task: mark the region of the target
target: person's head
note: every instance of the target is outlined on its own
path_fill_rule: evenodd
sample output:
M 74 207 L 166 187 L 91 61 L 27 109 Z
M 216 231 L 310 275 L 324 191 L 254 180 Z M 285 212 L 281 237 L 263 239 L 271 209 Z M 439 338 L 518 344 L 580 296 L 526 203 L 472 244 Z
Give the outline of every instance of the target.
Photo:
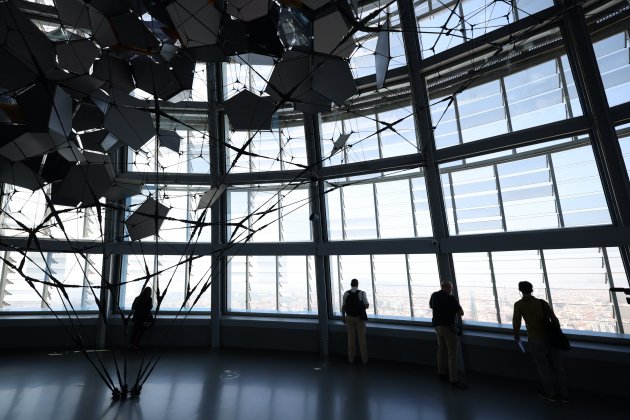
M 152 291 L 151 287 L 145 287 L 142 291 L 142 295 L 147 296 L 151 296 L 152 292 Z
M 440 283 L 441 289 L 441 290 L 447 292 L 448 294 L 452 294 L 453 290 L 453 286 L 452 282 L 448 281 L 443 281 Z
M 530 282 L 526 281 L 522 281 L 518 283 L 518 290 L 524 294 L 524 295 L 528 295 L 532 293 L 533 291 L 533 286 Z
M 357 279 L 352 279 L 350 284 L 352 288 L 353 287 L 358 287 L 359 282 L 358 281 Z

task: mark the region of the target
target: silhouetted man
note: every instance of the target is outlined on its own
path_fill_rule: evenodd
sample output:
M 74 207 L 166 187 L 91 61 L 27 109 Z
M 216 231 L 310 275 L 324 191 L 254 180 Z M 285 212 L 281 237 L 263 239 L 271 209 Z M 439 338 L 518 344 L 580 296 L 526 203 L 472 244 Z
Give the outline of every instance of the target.
M 358 279 L 351 279 L 351 289 L 345 292 L 343 296 L 343 302 L 341 310 L 343 322 L 346 325 L 348 338 L 348 359 L 351 364 L 354 362 L 356 355 L 356 342 L 358 338 L 359 348 L 361 356 L 362 364 L 366 365 L 368 360 L 366 340 L 366 322 L 367 318 L 366 309 L 370 306 L 365 292 L 358 289 Z
M 455 389 L 466 389 L 468 386 L 458 381 L 457 362 L 457 348 L 456 315 L 463 316 L 464 312 L 456 299 L 452 296 L 453 290 L 452 282 L 444 281 L 440 283 L 442 290 L 432 293 L 429 304 L 433 311 L 432 325 L 434 326 L 438 340 L 438 350 L 437 354 L 438 368 L 438 374 L 441 380 L 446 381 L 448 380 Z

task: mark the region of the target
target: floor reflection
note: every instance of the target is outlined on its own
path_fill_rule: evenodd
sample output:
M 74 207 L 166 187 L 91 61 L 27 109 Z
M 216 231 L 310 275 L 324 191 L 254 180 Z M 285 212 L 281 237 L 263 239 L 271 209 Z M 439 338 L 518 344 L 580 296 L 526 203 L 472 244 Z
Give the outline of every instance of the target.
M 167 351 L 143 388 L 141 397 L 113 402 L 110 392 L 96 373 L 80 354 L 69 353 L 53 356 L 45 354 L 5 354 L 0 360 L 0 420 L 69 420 L 100 419 L 104 420 L 221 419 L 237 420 L 320 419 L 332 420 L 409 419 L 481 419 L 582 418 L 591 417 L 624 418 L 624 407 L 617 399 L 581 394 L 573 404 L 554 404 L 536 398 L 533 384 L 480 375 L 468 377 L 472 389 L 465 391 L 456 391 L 438 381 L 433 368 L 371 361 L 369 367 L 349 366 L 341 357 L 321 366 L 316 355 L 282 353 L 233 351 L 209 352 L 201 351 Z M 142 359 L 140 353 L 133 353 L 128 359 L 127 369 L 128 381 L 133 382 Z M 103 360 L 117 380 L 110 355 L 104 355 Z

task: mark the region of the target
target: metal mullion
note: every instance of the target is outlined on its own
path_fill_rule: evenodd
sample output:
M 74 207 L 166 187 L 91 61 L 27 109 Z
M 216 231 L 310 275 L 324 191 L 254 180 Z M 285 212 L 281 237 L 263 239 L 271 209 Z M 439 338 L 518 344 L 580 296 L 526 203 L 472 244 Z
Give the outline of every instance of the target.
M 340 201 L 340 211 L 341 219 L 342 237 L 344 240 L 347 239 L 346 224 L 346 219 L 345 215 L 343 187 L 339 187 Z
M 592 147 L 613 224 L 622 227 L 630 226 L 630 182 L 615 128 L 601 75 L 593 47 L 581 2 L 574 0 L 555 0 L 556 4 L 566 7 L 560 26 L 568 58 L 570 62 L 577 91 L 586 115 L 592 119 Z M 625 272 L 630 274 L 630 247 L 619 247 Z
M 495 180 L 495 183 L 497 191 L 497 195 L 499 206 L 503 231 L 507 231 L 506 220 L 505 212 L 504 207 L 502 195 L 499 179 L 499 177 L 497 165 L 493 165 L 493 172 Z
M 380 123 L 380 114 L 376 113 L 375 115 L 376 121 L 376 125 L 377 131 L 376 129 L 377 141 L 379 155 L 379 159 L 383 159 L 382 138 Z
M 546 263 L 544 255 L 544 250 L 540 249 L 539 248 L 540 256 L 541 267 L 543 271 L 543 279 L 545 286 L 547 301 L 552 308 L 553 308 L 553 304 L 551 294 L 548 277 L 548 271 L 547 273 Z
M 341 309 L 343 305 L 343 293 L 342 274 L 341 255 L 337 255 L 337 274 L 338 272 L 337 278 L 338 282 L 339 302 L 339 308 Z
M 434 160 L 435 142 L 429 106 L 428 92 L 426 82 L 422 74 L 423 69 L 419 41 L 417 34 L 417 24 L 412 0 L 398 0 L 398 8 L 401 21 L 403 39 L 408 66 L 413 109 L 416 115 L 415 119 L 416 135 L 420 141 L 422 154 L 426 163 L 425 180 L 433 233 L 434 237 L 438 242 L 448 237 L 448 225 L 444 200 L 440 179 L 439 169 Z M 455 281 L 455 275 L 453 265 L 452 256 L 438 251 L 437 256 L 439 272 L 441 279 Z
M 50 287 L 47 283 L 48 283 L 50 278 L 50 274 L 52 270 L 51 266 L 52 254 L 51 252 L 46 252 L 45 264 L 44 279 L 45 282 L 43 286 L 42 296 L 41 309 L 47 309 L 46 300 L 46 296 Z
M 225 77 L 222 63 L 206 63 L 207 100 L 207 114 L 210 167 L 210 185 L 216 188 L 223 182 L 226 170 L 226 152 L 224 144 L 227 139 L 227 128 L 225 122 L 225 116 L 219 106 L 224 100 L 223 82 Z M 227 258 L 223 255 L 213 253 L 211 263 L 211 340 L 213 350 L 221 347 L 221 316 L 227 308 Z M 227 242 L 227 209 L 228 205 L 227 192 L 219 197 L 211 208 L 211 241 L 213 245 L 219 247 Z
M 508 129 L 508 133 L 513 133 L 513 127 L 511 119 L 511 115 L 509 109 L 509 104 L 505 84 L 504 77 L 499 77 L 501 95 L 504 108 L 504 112 L 507 123 Z
M 280 310 L 280 282 L 279 261 L 279 256 L 275 255 L 275 266 L 276 288 L 276 311 Z
M 312 240 L 315 245 L 316 252 L 314 256 L 315 283 L 317 296 L 317 308 L 319 335 L 320 357 L 327 363 L 329 352 L 329 318 L 332 314 L 332 287 L 330 283 L 330 265 L 329 256 L 322 255 L 317 252 L 318 247 L 328 241 L 328 225 L 326 205 L 323 199 L 325 191 L 323 180 L 310 176 L 309 185 L 309 203 L 311 214 L 311 220 Z M 319 115 L 303 114 L 306 153 L 308 165 L 318 173 L 322 166 L 321 135 L 321 120 Z
M 623 320 L 620 312 L 619 305 L 616 293 L 612 292 L 609 292 L 611 297 L 617 325 L 618 333 L 624 334 Z M 603 258 L 606 270 L 606 274 L 611 288 L 615 288 L 614 280 L 610 266 L 608 255 L 606 247 L 602 247 Z
M 246 254 L 245 259 L 245 301 L 246 311 L 250 311 L 251 309 L 251 303 L 250 284 L 249 280 L 250 276 L 250 269 L 249 271 L 250 264 L 249 259 L 251 256 Z
M 312 310 L 310 295 L 310 291 L 311 277 L 309 267 L 309 255 L 305 256 L 305 266 L 307 282 L 306 288 L 307 304 L 307 311 L 309 312 L 313 311 Z
M 511 0 L 512 12 L 513 10 L 514 17 L 514 21 L 520 20 L 519 19 L 518 8 L 516 2 L 516 0 Z
M 409 258 L 409 254 L 405 254 L 406 269 L 407 273 L 408 289 L 409 294 L 410 310 L 410 314 L 411 318 L 414 318 L 415 316 L 413 300 L 413 294 L 411 272 Z
M 463 144 L 463 137 L 461 123 L 458 100 L 456 95 L 454 95 L 453 98 L 453 103 L 452 105 L 454 110 L 455 116 L 456 126 L 458 134 L 458 144 Z
M 416 208 L 414 199 L 413 186 L 413 178 L 409 178 L 408 181 L 409 188 L 410 194 L 411 207 L 413 226 L 414 233 L 414 237 L 418 237 L 417 219 L 416 216 Z
M 373 197 L 373 202 L 375 214 L 375 220 L 377 235 L 377 239 L 381 239 L 380 224 L 379 214 L 378 207 L 378 201 L 376 185 L 375 183 L 372 183 Z
M 546 157 L 549 168 L 549 172 L 551 179 L 552 185 L 552 189 L 556 206 L 558 213 L 558 220 L 561 228 L 565 227 L 562 209 L 558 191 L 554 168 L 552 159 L 550 154 L 547 154 Z
M 460 16 L 460 29 L 462 34 L 463 40 L 463 42 L 466 42 L 473 38 L 468 37 L 465 24 L 466 21 L 463 9 L 463 0 L 462 0 L 458 2 L 457 6 L 459 10 Z
M 561 80 L 563 96 L 565 97 L 565 101 L 567 108 L 567 114 L 568 112 L 567 118 L 573 118 L 573 112 L 570 97 L 568 90 L 568 87 L 561 58 L 557 56 L 556 63 L 559 74 Z
M 0 271 L 0 308 L 4 308 L 4 299 L 6 295 L 7 279 L 7 275 L 9 268 L 7 264 L 2 264 L 2 268 Z M 9 251 L 3 251 L 2 254 L 3 254 L 2 261 L 8 259 Z
M 449 172 L 447 175 L 449 180 L 449 187 L 451 198 L 452 207 L 454 222 L 455 230 L 455 234 L 458 235 L 459 233 L 458 223 L 457 210 L 455 199 L 454 187 L 453 184 L 452 173 Z
M 277 221 L 278 237 L 280 242 L 283 242 L 284 238 L 283 231 L 283 209 L 282 204 L 283 206 L 283 202 L 281 199 L 281 194 L 277 192 L 276 193 L 275 198 L 276 196 L 277 210 Z
M 495 303 L 496 315 L 498 324 L 501 324 L 501 318 L 499 301 L 498 297 L 498 293 L 496 285 L 496 280 L 493 261 L 491 252 L 487 253 L 488 258 L 491 277 L 492 284 Z
M 369 257 L 370 261 L 371 282 L 373 293 L 373 303 L 374 313 L 377 317 L 378 315 L 378 309 L 377 300 L 376 289 L 374 271 L 374 255 L 370 253 Z

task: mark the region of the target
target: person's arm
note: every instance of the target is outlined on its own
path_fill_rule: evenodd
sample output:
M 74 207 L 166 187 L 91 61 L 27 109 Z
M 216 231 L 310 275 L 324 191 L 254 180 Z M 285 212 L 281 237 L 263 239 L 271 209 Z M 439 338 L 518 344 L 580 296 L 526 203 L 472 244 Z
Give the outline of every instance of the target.
M 363 302 L 366 309 L 369 308 L 369 302 L 366 295 L 365 291 L 362 291 L 362 302 Z
M 429 306 L 432 310 L 433 308 L 433 300 L 435 293 L 433 293 L 430 298 L 429 302 Z
M 465 316 L 464 315 L 464 312 L 461 306 L 458 305 L 458 309 L 457 314 L 458 315 L 461 317 Z
M 341 310 L 342 316 L 342 321 L 345 325 L 346 321 L 346 310 L 345 308 L 346 300 L 348 292 L 345 292 L 342 299 L 342 306 Z
M 520 334 L 521 320 L 522 316 L 518 306 L 515 302 L 514 306 L 513 317 L 513 331 L 515 340 L 520 340 Z

